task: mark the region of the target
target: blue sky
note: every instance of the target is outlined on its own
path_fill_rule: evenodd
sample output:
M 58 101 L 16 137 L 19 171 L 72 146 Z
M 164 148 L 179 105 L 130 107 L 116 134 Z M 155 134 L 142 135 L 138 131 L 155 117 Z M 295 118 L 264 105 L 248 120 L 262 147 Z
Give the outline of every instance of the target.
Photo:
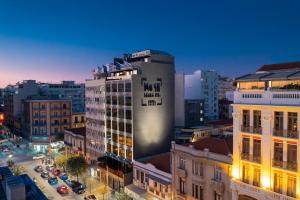
M 175 56 L 177 71 L 189 73 L 197 69 L 215 69 L 221 74 L 233 77 L 253 71 L 262 64 L 296 61 L 300 61 L 300 1 L 292 0 L 237 0 L 217 1 L 211 0 L 203 1 L 199 0 L 171 1 L 153 0 L 149 1 L 100 1 L 42 0 L 0 1 L 0 87 L 24 79 L 34 79 L 57 82 L 63 79 L 83 81 L 90 77 L 91 71 L 95 66 L 110 62 L 112 57 L 121 55 L 125 53 L 149 48 L 168 51 Z

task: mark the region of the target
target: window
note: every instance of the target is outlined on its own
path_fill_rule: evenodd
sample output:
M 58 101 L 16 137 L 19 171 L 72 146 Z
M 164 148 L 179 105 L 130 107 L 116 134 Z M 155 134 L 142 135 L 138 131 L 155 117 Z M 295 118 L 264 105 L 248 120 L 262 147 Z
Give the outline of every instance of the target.
M 185 159 L 181 158 L 179 158 L 179 168 L 181 169 L 185 169 Z
M 131 120 L 132 118 L 131 114 L 131 110 L 126 110 L 126 119 Z
M 283 112 L 275 112 L 274 125 L 275 130 L 283 130 Z
M 194 175 L 203 176 L 203 163 L 197 161 L 193 161 L 193 173 Z
M 185 180 L 182 179 L 184 178 L 179 177 L 179 191 L 181 194 L 185 194 Z
M 246 183 L 249 183 L 249 166 L 247 165 L 243 165 L 242 170 L 242 181 Z
M 242 153 L 245 154 L 249 155 L 250 151 L 250 138 L 245 138 L 245 136 L 242 140 Z
M 248 110 L 243 110 L 243 127 L 249 127 L 250 125 L 250 111 Z
M 214 172 L 214 180 L 219 181 L 223 180 L 222 179 L 222 172 L 221 168 L 215 167 Z
M 293 112 L 288 112 L 288 130 L 291 131 L 297 131 L 297 113 Z
M 261 172 L 260 168 L 254 167 L 253 170 L 253 185 L 259 187 L 260 187 L 260 184 Z
M 195 199 L 202 200 L 203 200 L 203 191 L 202 187 L 198 185 L 193 183 L 192 186 L 192 195 Z
M 293 197 L 295 198 L 296 196 L 296 178 L 295 176 L 291 176 L 289 175 L 287 179 L 287 194 L 288 196 Z
M 145 173 L 141 172 L 141 183 L 144 183 L 144 174 Z
M 260 133 L 261 131 L 261 111 L 255 110 L 253 112 L 253 124 L 254 132 L 256 133 Z
M 274 182 L 273 180 L 274 184 L 274 191 L 278 193 L 282 193 L 283 182 L 283 178 L 281 173 L 279 172 L 275 172 L 274 175 Z
M 260 162 L 261 158 L 261 140 L 257 139 L 254 139 L 253 142 L 253 160 L 257 162 Z
M 297 163 L 297 145 L 289 144 L 287 146 L 287 160 L 288 164 Z
M 274 160 L 277 161 L 282 161 L 283 159 L 283 145 L 284 144 L 280 143 L 275 142 L 274 145 Z

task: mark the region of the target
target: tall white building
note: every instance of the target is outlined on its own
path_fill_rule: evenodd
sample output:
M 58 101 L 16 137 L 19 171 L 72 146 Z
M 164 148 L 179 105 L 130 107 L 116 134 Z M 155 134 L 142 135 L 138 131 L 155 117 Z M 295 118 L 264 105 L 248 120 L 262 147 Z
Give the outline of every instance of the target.
M 293 200 L 300 199 L 300 153 L 299 149 L 300 105 L 300 62 L 294 63 L 267 65 L 260 68 L 256 73 L 243 76 L 236 79 L 237 83 L 237 89 L 234 94 L 233 115 L 234 119 L 233 124 L 234 129 L 233 148 L 233 160 L 232 173 L 234 178 L 231 184 L 233 200 Z
M 102 156 L 106 150 L 105 125 L 105 85 L 106 77 L 105 73 L 100 71 L 100 69 L 96 69 L 93 75 L 94 75 L 92 80 L 87 80 L 85 89 L 86 103 L 86 156 L 89 162 L 96 165 L 98 157 Z
M 193 100 L 200 99 L 204 100 L 204 117 L 209 120 L 213 120 L 218 119 L 219 112 L 218 105 L 218 83 L 219 77 L 216 71 L 210 70 L 198 70 L 193 73 L 194 74 L 186 75 L 185 76 L 185 99 Z

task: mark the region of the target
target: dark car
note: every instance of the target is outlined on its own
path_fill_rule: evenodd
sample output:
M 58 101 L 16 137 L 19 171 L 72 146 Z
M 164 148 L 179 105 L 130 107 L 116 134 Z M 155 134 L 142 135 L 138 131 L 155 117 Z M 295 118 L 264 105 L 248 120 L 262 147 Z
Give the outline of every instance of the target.
M 77 194 L 81 194 L 85 193 L 86 186 L 82 184 L 79 182 L 73 180 L 69 181 L 67 179 L 66 184 L 73 189 L 71 190 Z
M 61 180 L 65 181 L 69 178 L 68 177 L 67 173 L 61 173 L 59 177 Z
M 45 171 L 44 171 L 41 173 L 41 177 L 45 179 L 49 178 L 49 172 Z
M 39 173 L 43 172 L 43 167 L 40 165 L 39 165 L 35 167 L 34 170 Z
M 54 185 L 58 183 L 58 179 L 55 177 L 49 177 L 48 180 L 48 182 L 50 185 Z
M 69 193 L 68 188 L 66 185 L 62 185 L 58 187 L 57 188 L 57 192 L 62 195 L 67 195 Z

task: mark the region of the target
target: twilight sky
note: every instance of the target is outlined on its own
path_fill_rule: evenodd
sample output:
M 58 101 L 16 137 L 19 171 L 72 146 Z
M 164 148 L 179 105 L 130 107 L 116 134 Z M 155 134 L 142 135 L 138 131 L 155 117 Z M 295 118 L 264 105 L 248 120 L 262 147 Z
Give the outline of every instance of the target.
M 5 1 L 0 0 L 0 87 L 25 79 L 34 79 L 55 82 L 74 79 L 81 82 L 90 77 L 91 71 L 95 66 L 110 62 L 112 57 L 121 55 L 125 53 L 149 48 L 168 51 L 175 56 L 177 71 L 189 73 L 197 69 L 215 69 L 221 74 L 233 77 L 253 71 L 262 64 L 295 61 L 300 61 L 300 1 L 296 0 L 217 0 L 150 0 L 138 0 L 134 1 L 116 0 L 103 1 L 99 0 L 78 1 L 74 0 L 23 0 Z

